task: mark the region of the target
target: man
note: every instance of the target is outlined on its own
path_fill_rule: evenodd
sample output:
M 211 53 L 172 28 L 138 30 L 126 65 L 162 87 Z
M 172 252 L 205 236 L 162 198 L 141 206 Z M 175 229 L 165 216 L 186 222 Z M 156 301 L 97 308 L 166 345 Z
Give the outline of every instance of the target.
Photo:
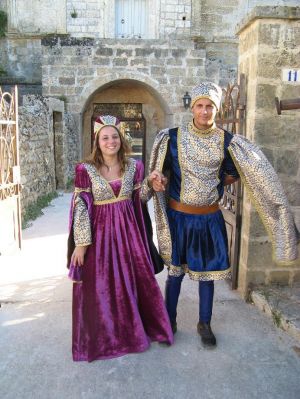
M 158 133 L 153 148 L 150 161 L 150 173 L 148 177 L 148 188 L 144 183 L 143 192 L 145 197 L 154 194 L 154 202 L 157 232 L 160 252 L 169 271 L 166 283 L 165 302 L 174 333 L 177 329 L 177 305 L 182 281 L 185 274 L 189 274 L 190 278 L 199 282 L 199 319 L 197 330 L 204 345 L 216 346 L 216 339 L 211 327 L 214 290 L 214 280 L 220 280 L 232 276 L 228 257 L 227 236 L 224 220 L 218 203 L 224 192 L 224 186 L 238 180 L 239 174 L 235 165 L 239 167 L 243 181 L 254 195 L 257 205 L 262 211 L 263 218 L 271 231 L 276 231 L 276 237 L 272 237 L 275 244 L 275 258 L 283 262 L 295 259 L 297 243 L 293 220 L 277 177 L 271 166 L 258 148 L 240 136 L 231 134 L 216 126 L 215 119 L 221 100 L 222 92 L 219 86 L 211 82 L 205 82 L 193 88 L 191 106 L 193 120 L 185 126 L 172 129 L 166 129 Z M 263 186 L 278 183 L 271 193 L 277 192 L 272 198 L 272 202 L 266 205 L 266 193 Z M 282 218 L 285 218 L 287 229 L 282 229 Z

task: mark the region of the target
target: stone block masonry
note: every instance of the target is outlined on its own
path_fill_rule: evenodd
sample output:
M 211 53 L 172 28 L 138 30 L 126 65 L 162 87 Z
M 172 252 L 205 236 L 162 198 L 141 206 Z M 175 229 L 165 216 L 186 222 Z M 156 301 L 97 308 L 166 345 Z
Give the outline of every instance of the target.
M 246 135 L 260 146 L 274 167 L 279 176 L 299 229 L 300 225 L 300 140 L 299 132 L 300 115 L 298 110 L 285 111 L 281 115 L 277 115 L 275 104 L 275 97 L 282 99 L 299 97 L 300 89 L 300 82 L 285 82 L 282 77 L 282 68 L 298 69 L 300 61 L 299 49 L 300 39 L 300 7 L 255 7 L 239 27 L 239 71 L 245 73 L 247 81 L 247 106 Z M 259 275 L 259 282 L 265 284 L 275 283 L 292 284 L 299 280 L 300 261 L 292 265 L 279 266 L 273 262 L 270 244 L 254 210 L 253 205 L 244 206 L 243 213 L 242 240 L 239 275 L 239 287 L 242 292 L 246 292 L 249 284 L 258 282 L 255 274 Z M 247 201 L 246 195 L 243 201 Z
M 75 113 L 82 112 L 82 106 L 80 96 L 84 91 L 86 85 L 93 81 L 103 80 L 103 84 L 116 80 L 129 78 L 146 83 L 151 82 L 155 89 L 157 88 L 171 108 L 182 107 L 182 96 L 201 80 L 205 78 L 205 69 L 204 65 L 205 53 L 202 49 L 195 49 L 194 42 L 179 40 L 170 41 L 158 40 L 153 41 L 145 40 L 122 40 L 108 39 L 104 40 L 92 39 L 77 39 L 65 37 L 52 37 L 42 39 L 43 55 L 43 95 L 57 96 L 66 95 L 68 99 L 68 110 Z M 176 115 L 177 122 L 181 121 L 182 115 Z
M 51 193 L 59 188 L 64 188 L 67 182 L 68 176 L 72 176 L 74 168 L 74 164 L 78 161 L 79 153 L 79 149 L 78 126 L 75 122 L 73 116 L 65 112 L 64 107 L 64 102 L 57 99 L 33 95 L 28 95 L 23 97 L 23 105 L 19 107 L 20 154 L 21 184 L 22 184 L 21 199 L 22 209 L 37 201 L 38 197 Z

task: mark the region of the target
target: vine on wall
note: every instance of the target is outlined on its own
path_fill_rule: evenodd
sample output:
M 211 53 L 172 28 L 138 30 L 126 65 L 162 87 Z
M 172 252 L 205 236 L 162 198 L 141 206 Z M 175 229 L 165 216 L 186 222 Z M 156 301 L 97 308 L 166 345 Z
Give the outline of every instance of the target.
M 5 35 L 7 31 L 7 13 L 1 10 L 0 11 L 0 38 L 3 37 L 5 37 Z

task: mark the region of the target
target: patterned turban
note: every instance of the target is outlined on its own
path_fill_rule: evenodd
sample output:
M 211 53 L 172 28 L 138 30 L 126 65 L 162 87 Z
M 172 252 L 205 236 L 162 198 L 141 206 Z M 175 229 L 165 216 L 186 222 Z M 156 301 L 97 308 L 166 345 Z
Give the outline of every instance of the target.
M 212 82 L 203 82 L 198 85 L 192 89 L 191 96 L 192 100 L 191 101 L 191 106 L 192 108 L 196 101 L 202 98 L 206 98 L 212 101 L 215 105 L 217 109 L 218 110 L 219 110 L 221 102 L 222 94 L 222 89 L 216 84 Z
M 114 116 L 108 115 L 101 115 L 96 118 L 94 125 L 94 133 L 95 135 L 99 133 L 102 128 L 106 126 L 111 126 L 115 127 L 120 133 L 120 122 L 118 118 Z

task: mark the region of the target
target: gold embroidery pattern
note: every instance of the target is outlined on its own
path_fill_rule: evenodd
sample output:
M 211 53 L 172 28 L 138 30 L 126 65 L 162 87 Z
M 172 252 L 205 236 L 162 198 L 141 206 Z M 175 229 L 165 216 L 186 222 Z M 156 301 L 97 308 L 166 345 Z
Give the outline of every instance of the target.
M 147 177 L 146 177 L 141 184 L 140 197 L 143 202 L 146 202 L 150 200 L 153 195 L 154 191 L 150 186 L 149 188 Z
M 119 195 L 116 197 L 108 181 L 101 176 L 93 165 L 88 164 L 84 163 L 86 169 L 92 184 L 92 191 L 94 202 L 113 203 L 116 199 L 125 197 L 127 198 L 131 198 L 133 187 L 133 180 L 136 168 L 136 161 L 130 157 L 128 160 L 128 164 L 122 177 L 122 186 Z
M 134 177 L 136 170 L 136 162 L 133 158 L 129 158 L 123 178 L 121 190 L 119 194 L 119 197 L 130 197 L 132 196 L 133 186 Z
M 234 135 L 228 148 L 230 154 L 253 203 L 257 210 L 272 241 L 273 251 L 273 259 L 278 263 L 284 265 L 292 265 L 297 258 L 297 239 L 293 216 L 283 189 L 278 177 L 272 166 L 258 147 L 240 135 Z
M 73 225 L 74 241 L 76 246 L 84 246 L 92 244 L 92 237 L 91 230 L 90 221 L 87 209 L 85 204 L 78 194 L 75 199 L 74 210 L 74 218 Z
M 197 129 L 193 122 L 190 122 L 188 125 L 188 130 L 193 133 L 198 135 L 206 137 L 211 133 L 213 133 L 216 128 L 216 124 L 214 122 L 213 124 L 209 129 L 203 130 Z
M 170 233 L 168 221 L 166 213 L 166 196 L 165 192 L 158 193 L 149 188 L 148 193 L 149 195 L 149 190 L 152 190 L 153 195 L 153 199 L 155 211 L 155 215 L 157 234 L 159 250 L 165 264 L 169 265 L 171 261 L 171 254 L 172 246 Z M 150 159 L 149 166 L 149 174 L 154 170 L 162 171 L 165 158 L 167 151 L 169 139 L 169 129 L 164 129 L 157 134 L 153 147 Z M 145 187 L 145 193 L 147 190 Z
M 196 272 L 189 269 L 187 264 L 185 264 L 181 266 L 176 266 L 172 265 L 168 267 L 169 272 L 168 270 L 169 275 L 178 277 L 179 276 L 185 273 L 189 275 L 190 279 L 194 280 L 195 281 L 201 281 L 222 280 L 230 278 L 231 278 L 231 273 L 232 271 L 231 267 L 225 270 L 221 271 L 200 272 Z
M 91 188 L 83 188 L 75 187 L 74 192 L 75 193 L 87 192 L 91 192 Z
M 216 128 L 208 135 L 200 135 L 191 133 L 186 126 L 178 130 L 178 156 L 181 172 L 181 189 L 180 198 L 181 202 L 190 205 L 210 205 L 218 201 L 219 197 L 217 186 L 220 181 L 218 174 L 222 162 L 224 157 L 224 130 Z
M 121 196 L 123 197 L 119 197 L 107 200 L 98 201 L 94 201 L 93 204 L 96 205 L 102 205 L 114 203 L 119 202 L 130 199 L 132 198 L 127 196 Z

